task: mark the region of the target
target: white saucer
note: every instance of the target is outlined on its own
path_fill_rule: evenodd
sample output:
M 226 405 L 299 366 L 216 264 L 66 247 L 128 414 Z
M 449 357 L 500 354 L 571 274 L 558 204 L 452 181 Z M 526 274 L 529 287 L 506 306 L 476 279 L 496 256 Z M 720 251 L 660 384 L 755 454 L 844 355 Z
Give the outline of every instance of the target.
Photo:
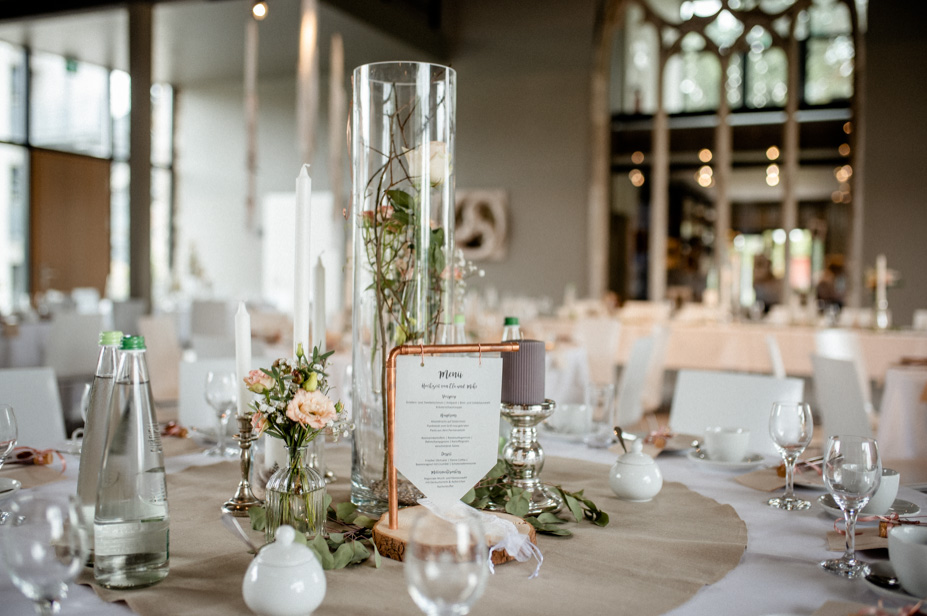
M 2 477 L 0 480 L 0 500 L 3 500 L 13 495 L 21 489 L 21 482 L 15 479 Z
M 866 576 L 863 580 L 866 585 L 870 590 L 883 597 L 889 598 L 907 604 L 916 604 L 920 599 L 905 591 L 900 585 L 896 588 L 891 588 L 880 585 L 870 580 L 870 576 Z M 881 575 L 891 577 L 895 576 L 894 570 L 890 561 L 881 561 L 879 562 L 870 564 L 870 570 Z
M 719 470 L 734 471 L 749 470 L 763 464 L 764 462 L 764 456 L 755 453 L 747 455 L 743 460 L 731 462 L 716 460 L 712 460 L 700 451 L 692 450 L 687 453 L 688 459 L 707 468 Z
M 884 515 L 890 515 L 896 513 L 901 516 L 917 515 L 921 511 L 919 506 L 911 502 L 900 499 L 896 499 L 893 504 Z M 839 518 L 843 518 L 843 512 L 836 503 L 830 493 L 819 496 L 817 503 L 828 512 Z M 860 513 L 861 516 L 873 515 Z

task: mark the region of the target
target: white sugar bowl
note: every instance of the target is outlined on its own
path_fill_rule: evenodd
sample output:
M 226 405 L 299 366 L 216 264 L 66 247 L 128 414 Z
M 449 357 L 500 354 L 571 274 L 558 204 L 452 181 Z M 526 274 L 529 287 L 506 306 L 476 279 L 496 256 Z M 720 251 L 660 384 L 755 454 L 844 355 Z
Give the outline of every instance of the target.
M 631 451 L 620 456 L 615 464 L 611 467 L 609 481 L 611 488 L 620 499 L 635 502 L 648 502 L 661 491 L 663 483 L 662 473 L 652 457 L 642 452 L 642 440 L 633 440 L 631 444 Z
M 326 580 L 322 567 L 313 551 L 304 545 L 294 542 L 295 530 L 290 526 L 284 525 L 277 528 L 275 541 L 261 549 L 247 569 L 242 587 L 245 602 L 250 609 L 260 616 L 309 616 L 322 602 L 326 593 Z

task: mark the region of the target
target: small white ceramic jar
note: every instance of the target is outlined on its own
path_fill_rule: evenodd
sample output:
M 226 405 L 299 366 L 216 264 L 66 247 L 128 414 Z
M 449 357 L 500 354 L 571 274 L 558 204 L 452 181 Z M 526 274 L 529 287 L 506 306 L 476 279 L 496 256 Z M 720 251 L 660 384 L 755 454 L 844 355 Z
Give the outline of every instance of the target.
M 277 528 L 275 541 L 261 549 L 248 568 L 242 586 L 242 590 L 245 602 L 250 609 L 260 616 L 308 616 L 322 603 L 327 589 L 325 576 L 321 565 L 312 550 L 302 544 L 294 543 L 295 531 L 291 526 L 285 525 Z
M 620 456 L 610 471 L 609 483 L 613 491 L 620 499 L 635 502 L 645 502 L 649 501 L 660 492 L 663 482 L 662 473 L 653 458 L 642 452 L 642 440 L 636 440 L 631 443 L 631 451 Z

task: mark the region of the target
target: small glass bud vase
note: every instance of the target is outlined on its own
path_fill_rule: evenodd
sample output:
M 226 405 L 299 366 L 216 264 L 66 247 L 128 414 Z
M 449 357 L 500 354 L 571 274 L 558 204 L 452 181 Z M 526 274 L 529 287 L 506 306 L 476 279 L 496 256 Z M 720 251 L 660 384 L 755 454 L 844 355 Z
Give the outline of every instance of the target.
M 283 525 L 289 525 L 309 539 L 321 532 L 324 536 L 326 518 L 325 503 L 326 485 L 323 477 L 310 465 L 309 443 L 304 446 L 289 448 L 287 464 L 272 474 L 266 485 L 265 506 L 266 519 L 265 526 L 265 542 L 274 542 L 277 529 Z

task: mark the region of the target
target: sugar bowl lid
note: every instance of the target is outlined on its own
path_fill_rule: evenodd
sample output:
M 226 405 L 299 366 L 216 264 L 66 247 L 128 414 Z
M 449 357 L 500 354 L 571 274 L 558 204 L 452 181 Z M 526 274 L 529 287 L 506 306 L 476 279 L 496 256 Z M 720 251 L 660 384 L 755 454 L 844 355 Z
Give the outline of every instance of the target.
M 282 525 L 276 530 L 275 541 L 262 548 L 254 560 L 262 565 L 284 568 L 300 566 L 312 561 L 317 561 L 316 557 L 310 548 L 302 544 L 294 542 L 296 531 L 290 525 Z
M 655 464 L 654 458 L 642 452 L 643 442 L 640 438 L 630 442 L 630 451 L 618 457 L 617 463 L 638 466 L 645 466 Z

